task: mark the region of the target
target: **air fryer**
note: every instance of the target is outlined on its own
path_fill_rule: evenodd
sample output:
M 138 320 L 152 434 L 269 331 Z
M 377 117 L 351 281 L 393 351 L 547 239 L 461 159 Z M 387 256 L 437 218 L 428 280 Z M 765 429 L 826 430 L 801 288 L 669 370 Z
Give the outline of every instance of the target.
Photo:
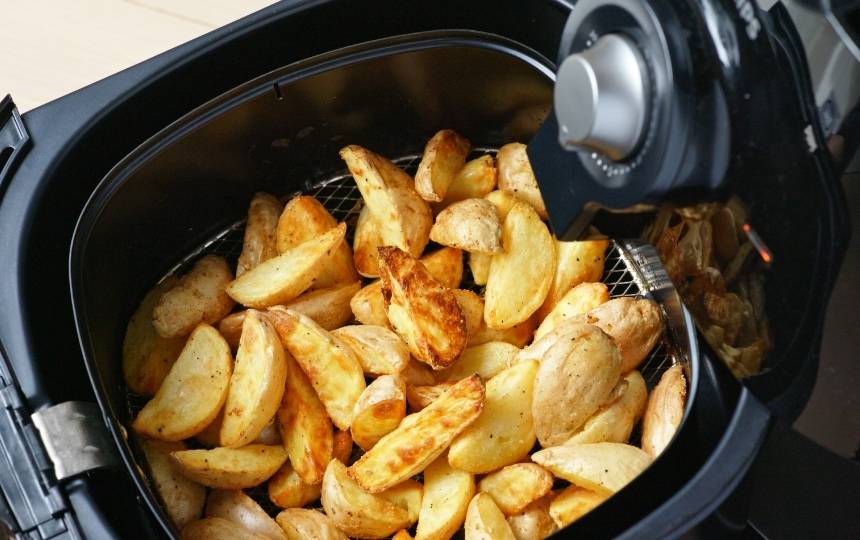
M 389 156 L 416 154 L 435 129 L 455 127 L 480 145 L 495 147 L 512 140 L 529 141 L 549 114 L 559 41 L 572 6 L 561 2 L 476 2 L 465 5 L 338 2 L 300 3 L 286 1 L 19 117 L 9 103 L 3 110 L 0 192 L 0 250 L 9 270 L 0 285 L 7 314 L 0 321 L 5 412 L 0 419 L 5 460 L 0 463 L 1 518 L 10 529 L 38 537 L 158 537 L 173 534 L 135 462 L 125 431 L 130 415 L 119 363 L 123 327 L 143 293 L 162 275 L 218 231 L 241 218 L 254 191 L 282 193 L 307 189 L 303 182 L 340 170 L 336 152 L 345 143 L 362 144 Z M 802 408 L 814 383 L 824 308 L 845 247 L 847 218 L 840 192 L 825 157 L 800 46 L 783 8 L 763 14 L 747 3 L 648 3 L 680 24 L 665 34 L 678 46 L 689 36 L 698 74 L 682 90 L 699 100 L 702 115 L 714 112 L 712 95 L 723 95 L 725 139 L 730 143 L 725 172 L 726 186 L 751 204 L 754 224 L 778 257 L 768 278 L 767 300 L 776 346 L 763 373 L 739 385 L 704 344 L 695 405 L 671 448 L 632 485 L 561 534 L 640 537 L 672 537 L 697 526 L 700 534 L 743 534 L 750 519 L 763 535 L 811 515 L 804 530 L 846 532 L 852 517 L 835 505 L 771 493 L 774 480 L 826 484 L 848 496 L 856 496 L 856 470 L 780 427 Z M 800 467 L 784 468 L 792 458 L 804 463 L 809 455 L 832 468 L 813 476 Z M 621 239 L 639 234 L 619 219 L 606 231 Z M 85 461 L 74 450 L 82 441 L 94 449 Z M 747 33 L 752 20 L 762 28 L 753 40 Z M 68 437 L 74 421 L 82 433 Z

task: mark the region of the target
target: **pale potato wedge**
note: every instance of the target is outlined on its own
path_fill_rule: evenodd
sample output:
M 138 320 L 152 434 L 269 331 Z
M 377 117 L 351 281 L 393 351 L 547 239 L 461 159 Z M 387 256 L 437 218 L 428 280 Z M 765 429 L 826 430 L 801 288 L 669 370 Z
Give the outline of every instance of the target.
M 274 416 L 264 427 L 252 442 L 256 444 L 273 445 L 280 444 L 283 442 L 277 425 L 276 424 Z
M 519 198 L 527 202 L 535 209 L 542 219 L 548 219 L 546 208 L 526 152 L 526 146 L 521 143 L 510 143 L 501 147 L 496 156 L 498 172 L 498 187 L 502 190 L 512 192 Z
M 407 385 L 405 391 L 406 399 L 412 412 L 417 412 L 425 408 L 447 391 L 456 382 L 444 382 L 432 385 L 417 386 Z
M 202 322 L 191 334 L 178 358 L 171 368 L 155 396 L 145 405 L 132 424 L 134 430 L 148 437 L 162 440 L 175 441 L 190 437 L 201 431 L 215 419 L 226 399 L 229 381 L 233 370 L 233 361 L 228 344 L 215 329 Z
M 246 530 L 230 521 L 216 517 L 211 517 L 198 520 L 190 523 L 181 530 L 180 537 L 181 540 L 234 540 L 238 539 L 247 540 L 263 540 L 267 537 L 263 537 Z
M 324 407 L 307 376 L 292 356 L 287 354 L 288 371 L 283 399 L 277 412 L 277 420 L 284 446 L 289 454 L 291 464 L 301 479 L 308 484 L 319 484 L 326 467 L 333 454 L 333 427 Z
M 165 338 L 156 332 L 152 319 L 153 309 L 164 293 L 177 285 L 179 280 L 173 276 L 169 276 L 147 293 L 128 323 L 123 344 L 123 361 L 122 366 L 124 379 L 130 391 L 147 396 L 152 396 L 157 392 L 164 378 L 181 352 L 185 342 L 184 337 Z
M 651 462 L 652 458 L 641 449 L 627 444 L 604 442 L 600 443 L 557 446 L 538 451 L 532 455 L 532 460 L 549 470 L 556 476 L 586 489 L 605 495 L 610 495 L 620 490 L 642 472 Z
M 424 469 L 424 491 L 415 538 L 417 540 L 447 540 L 463 525 L 468 506 L 475 493 L 475 480 L 472 474 L 454 469 L 448 463 L 447 456 L 442 455 Z
M 387 328 L 390 327 L 387 314 L 385 310 L 385 302 L 382 293 L 382 282 L 378 280 L 367 285 L 358 291 L 350 300 L 350 308 L 356 320 L 363 325 L 367 325 L 378 326 Z
M 366 277 L 379 277 L 378 269 L 377 250 L 383 243 L 381 236 L 380 229 L 372 215 L 369 207 L 365 205 L 360 211 L 356 224 L 353 243 L 353 258 L 355 267 L 359 274 Z
M 502 252 L 501 235 L 501 223 L 494 205 L 490 201 L 480 198 L 474 198 L 457 202 L 447 207 L 438 214 L 430 233 L 430 239 L 442 245 L 453 247 L 475 253 L 493 254 Z
M 400 374 L 407 386 L 429 386 L 435 384 L 435 378 L 433 370 L 428 366 L 411 358 L 402 373 Z
M 398 531 L 393 535 L 391 540 L 413 540 L 413 538 L 406 529 L 402 529 Z
M 663 323 L 660 309 L 654 301 L 646 299 L 636 299 L 628 297 L 618 297 L 610 300 L 586 313 L 586 322 L 600 328 L 614 339 L 621 353 L 623 359 L 622 372 L 626 372 L 636 368 L 648 355 L 663 335 Z
M 234 276 L 223 257 L 213 255 L 207 255 L 196 262 L 191 271 L 184 275 L 175 286 L 161 295 L 152 311 L 152 324 L 160 336 L 169 338 L 187 335 L 201 322 L 212 324 L 229 314 L 235 303 L 225 291 Z
M 453 289 L 459 288 L 462 279 L 463 273 L 463 254 L 462 250 L 451 247 L 444 247 L 433 252 L 424 255 L 419 259 L 431 276 L 444 286 Z
M 454 296 L 463 314 L 466 326 L 467 337 L 479 333 L 484 324 L 483 318 L 484 302 L 482 298 L 472 291 L 464 289 L 453 289 Z
M 468 262 L 475 284 L 479 286 L 482 286 L 486 285 L 488 278 L 490 265 L 492 261 L 492 255 L 481 253 L 469 253 Z
M 407 253 L 395 247 L 386 246 L 379 248 L 379 264 L 386 310 L 390 324 L 406 344 L 415 358 L 438 370 L 448 367 L 459 357 L 465 347 L 467 339 L 464 315 L 453 292 L 433 278 L 422 264 Z
M 299 508 L 290 508 L 279 513 L 275 519 L 287 535 L 288 540 L 348 540 L 347 536 L 339 529 L 335 525 L 330 518 L 318 510 Z
M 242 310 L 231 314 L 220 320 L 218 324 L 218 331 L 226 341 L 233 352 L 238 348 L 246 311 Z
M 206 498 L 206 491 L 204 487 L 182 475 L 170 457 L 171 452 L 187 449 L 186 443 L 179 441 L 169 442 L 153 440 L 142 440 L 141 445 L 145 455 L 150 473 L 149 477 L 171 521 L 177 529 L 181 529 L 190 522 L 200 518 L 202 514 Z
M 493 203 L 496 208 L 500 221 L 504 222 L 508 214 L 513 206 L 519 199 L 511 192 L 499 189 L 488 193 L 484 198 Z
M 478 491 L 490 494 L 499 508 L 507 517 L 522 511 L 525 507 L 549 493 L 554 481 L 553 475 L 548 471 L 535 463 L 514 463 L 485 476 L 478 484 Z
M 466 158 L 471 150 L 471 144 L 467 139 L 452 130 L 448 129 L 437 132 L 426 144 L 422 158 L 415 175 L 415 189 L 424 200 L 438 202 L 444 199 L 450 186 L 455 180 L 458 174 L 464 166 Z
M 488 327 L 499 329 L 510 328 L 527 320 L 544 302 L 552 281 L 556 257 L 554 244 L 547 228 L 534 210 L 528 204 L 518 201 L 514 205 L 503 223 L 502 241 L 505 252 L 493 255 L 484 297 L 485 303 L 484 319 Z
M 508 524 L 504 515 L 493 500 L 491 496 L 485 493 L 478 493 L 473 498 L 468 507 L 464 526 L 465 540 L 516 540 L 513 532 Z
M 253 487 L 267 480 L 284 464 L 288 456 L 286 450 L 280 445 L 269 446 L 252 444 L 236 449 L 225 448 L 199 449 L 176 451 L 171 454 L 184 476 L 203 485 L 218 489 L 241 489 Z
M 410 522 L 410 525 L 417 522 L 422 503 L 424 489 L 422 484 L 412 479 L 408 479 L 403 482 L 385 491 L 378 495 L 402 508 L 407 510 Z
M 608 495 L 591 491 L 572 484 L 555 497 L 549 507 L 550 516 L 559 527 L 565 527 L 577 520 L 598 506 L 608 498 Z
M 567 242 L 555 240 L 557 259 L 553 280 L 545 301 L 537 312 L 537 317 L 543 320 L 556 306 L 571 289 L 582 283 L 600 282 L 604 270 L 605 252 L 610 241 L 605 238 L 598 238 Z
M 558 527 L 549 512 L 550 504 L 554 497 L 554 493 L 550 493 L 540 499 L 528 505 L 521 511 L 507 518 L 508 523 L 517 540 L 541 540 L 557 531 Z
M 368 538 L 384 538 L 403 528 L 407 528 L 411 522 L 408 510 L 386 499 L 380 494 L 367 493 L 347 473 L 346 467 L 339 460 L 332 460 L 326 469 L 322 484 L 322 504 L 326 513 L 337 527 L 351 537 Z
M 475 346 L 494 341 L 499 341 L 509 343 L 519 348 L 526 346 L 532 339 L 537 323 L 536 318 L 532 317 L 525 321 L 510 328 L 504 329 L 495 329 L 488 327 L 485 322 L 476 333 L 469 335 L 468 346 Z
M 487 473 L 526 458 L 536 441 L 531 407 L 535 377 L 538 372 L 538 362 L 532 361 L 517 364 L 504 370 L 489 380 L 486 385 L 486 394 L 483 411 L 476 421 L 466 428 L 451 444 L 448 455 L 449 462 L 454 468 L 478 474 Z
M 279 334 L 286 349 L 295 359 L 307 376 L 334 424 L 340 429 L 348 429 L 355 404 L 366 387 L 361 366 L 350 348 L 322 328 L 309 318 L 297 312 L 284 308 L 274 308 L 269 311 L 269 316 Z
M 319 201 L 310 196 L 296 196 L 287 203 L 277 222 L 277 253 L 284 253 L 336 227 L 337 222 Z M 348 243 L 344 241 L 333 251 L 324 268 L 311 286 L 311 289 L 324 289 L 347 283 L 353 283 L 359 279 L 353 264 L 352 251 Z
M 250 203 L 244 232 L 243 247 L 237 263 L 236 277 L 240 276 L 247 271 L 252 269 L 261 263 L 277 255 L 276 231 L 279 219 L 283 206 L 277 198 L 267 193 L 256 193 Z
M 686 400 L 686 380 L 680 364 L 676 364 L 663 373 L 659 382 L 652 392 L 647 404 L 643 421 L 641 442 L 643 450 L 655 458 L 669 445 L 683 418 Z
M 553 309 L 543 319 L 535 332 L 534 339 L 539 340 L 545 335 L 551 332 L 564 321 L 580 316 L 610 300 L 609 291 L 605 284 L 598 282 L 588 282 L 577 285 L 571 289 L 558 301 Z
M 534 399 L 532 405 L 535 431 L 542 446 L 547 447 L 564 443 L 605 403 L 620 379 L 622 359 L 617 347 L 611 338 L 597 328 L 586 324 L 571 321 L 555 330 L 564 336 L 544 354 L 534 384 Z M 556 336 L 549 334 L 542 340 L 551 340 Z
M 605 442 L 627 443 L 634 427 L 644 412 L 648 394 L 645 382 L 641 375 L 638 371 L 634 370 L 627 373 L 622 380 L 626 383 L 623 392 L 619 398 L 603 406 L 585 422 L 583 426 L 569 439 L 563 444 L 577 444 Z
M 286 463 L 268 480 L 267 487 L 268 495 L 271 502 L 281 508 L 296 508 L 304 506 L 319 499 L 321 494 L 321 484 L 309 484 L 303 481 L 290 463 Z
M 368 493 L 377 493 L 398 484 L 422 470 L 445 450 L 454 438 L 479 417 L 484 401 L 484 385 L 476 374 L 457 383 L 431 404 L 419 412 L 405 418 L 398 428 L 384 437 L 348 469 L 349 475 Z
M 516 346 L 503 342 L 489 342 L 484 344 L 466 348 L 454 366 L 442 371 L 436 372 L 437 380 L 444 381 L 457 381 L 476 372 L 485 382 L 513 364 L 519 350 Z
M 339 460 L 345 464 L 349 465 L 352 452 L 353 442 L 351 435 L 349 431 L 336 430 L 333 439 L 333 449 L 332 453 L 334 458 Z
M 395 429 L 406 415 L 406 408 L 405 387 L 403 381 L 398 377 L 390 375 L 382 375 L 369 384 L 355 405 L 350 431 L 353 441 L 361 448 L 366 451 L 373 447 L 382 437 Z
M 450 185 L 442 201 L 434 206 L 436 213 L 449 205 L 459 201 L 471 198 L 483 197 L 495 189 L 497 181 L 497 174 L 494 157 L 490 155 L 484 155 L 467 162 L 459 171 Z
M 403 341 L 392 331 L 385 327 L 372 325 L 352 325 L 333 330 L 331 334 L 351 348 L 359 362 L 364 373 L 371 376 L 388 375 L 395 375 L 401 373 L 406 367 L 410 359 L 409 350 Z
M 232 522 L 245 530 L 271 540 L 286 540 L 286 535 L 277 523 L 252 499 L 240 490 L 213 490 L 209 495 L 206 502 L 205 515 L 209 518 L 215 517 L 225 519 Z
M 205 447 L 211 448 L 220 446 L 220 434 L 223 421 L 223 415 L 224 409 L 222 408 L 218 415 L 206 428 L 195 435 L 194 439 Z M 274 445 L 283 443 L 274 418 L 273 417 L 264 427 L 252 442 L 255 444 Z
M 262 263 L 227 285 L 227 292 L 233 299 L 248 307 L 261 308 L 285 303 L 297 297 L 314 284 L 327 266 L 332 254 L 343 242 L 346 226 L 343 222 L 336 227 Z
M 429 239 L 429 232 L 432 225 L 432 214 L 429 206 L 417 193 L 409 176 L 390 161 L 359 146 L 351 145 L 341 149 L 340 154 L 354 178 L 357 186 L 376 226 L 382 246 L 395 246 L 407 252 L 414 257 L 420 256 Z
M 248 310 L 245 317 L 240 342 L 224 408 L 224 412 L 220 434 L 220 445 L 229 448 L 237 448 L 253 441 L 274 416 L 281 402 L 287 375 L 287 365 L 284 350 L 277 333 L 265 316 L 256 310 Z

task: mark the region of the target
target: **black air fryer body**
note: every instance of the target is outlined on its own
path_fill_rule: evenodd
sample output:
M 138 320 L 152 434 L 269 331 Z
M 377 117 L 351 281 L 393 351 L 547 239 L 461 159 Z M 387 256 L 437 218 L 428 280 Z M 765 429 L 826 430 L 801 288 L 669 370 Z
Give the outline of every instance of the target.
M 129 413 L 117 405 L 125 387 L 119 370 L 122 329 L 140 298 L 157 277 L 216 229 L 241 218 L 254 191 L 265 189 L 288 194 L 310 176 L 336 168 L 340 139 L 313 139 L 283 155 L 270 144 L 308 127 L 303 110 L 318 104 L 330 117 L 311 126 L 317 134 L 348 135 L 384 154 L 415 152 L 436 129 L 452 126 L 486 145 L 529 139 L 549 110 L 554 62 L 571 4 L 553 1 L 383 2 L 285 1 L 19 117 L 6 103 L 0 110 L 0 256 L 7 268 L 0 282 L 0 378 L 4 407 L 1 416 L 0 521 L 31 538 L 129 538 L 169 536 L 170 527 L 137 468 L 124 432 Z M 766 372 L 740 386 L 706 349 L 693 412 L 675 443 L 647 472 L 611 500 L 560 534 L 643 537 L 671 537 L 694 527 L 703 535 L 750 534 L 746 518 L 759 516 L 759 530 L 768 535 L 799 503 L 789 490 L 763 496 L 791 458 L 802 463 L 816 448 L 773 423 L 773 411 L 789 422 L 804 405 L 814 382 L 824 310 L 846 244 L 846 217 L 841 194 L 826 161 L 801 47 L 783 8 L 761 14 L 750 2 L 653 1 L 675 21 L 669 37 L 692 45 L 697 75 L 678 91 L 700 105 L 704 125 L 715 92 L 725 104 L 723 132 L 729 142 L 728 185 L 752 206 L 755 225 L 778 257 L 768 280 L 767 301 L 776 341 Z M 97 449 L 92 463 L 69 469 L 55 468 L 56 451 L 74 446 L 60 435 L 72 429 L 66 418 L 83 419 Z M 79 216 L 90 198 L 126 202 L 80 222 L 73 252 L 72 239 Z M 300 81 L 316 76 L 329 81 L 297 107 Z M 455 68 L 489 79 L 495 84 L 458 86 Z M 858 473 L 836 461 L 830 474 L 836 487 Z M 45 427 L 67 401 L 77 401 L 71 416 L 59 416 L 61 429 Z M 806 471 L 792 462 L 787 481 L 804 482 Z M 839 512 L 819 499 L 822 508 L 800 504 L 812 515 Z M 844 531 L 839 514 L 815 529 Z M 356 84 L 335 90 L 335 79 L 348 72 Z M 632 237 L 638 233 L 620 222 L 612 234 Z M 380 57 L 378 71 L 355 68 Z M 399 73 L 396 84 L 385 85 L 391 73 Z M 121 244 L 107 242 L 113 235 L 127 239 Z M 205 198 L 196 197 L 202 185 L 210 190 Z M 749 25 L 761 26 L 753 40 Z

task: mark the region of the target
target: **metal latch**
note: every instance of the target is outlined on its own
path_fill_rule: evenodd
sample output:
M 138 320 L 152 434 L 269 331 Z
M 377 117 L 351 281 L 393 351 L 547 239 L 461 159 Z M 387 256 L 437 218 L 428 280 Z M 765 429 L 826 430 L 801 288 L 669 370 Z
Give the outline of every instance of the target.
M 39 411 L 31 415 L 33 423 L 38 430 L 48 455 L 54 466 L 56 480 L 62 480 L 94 469 L 112 466 L 117 464 L 112 442 L 105 426 L 98 407 L 93 403 L 78 401 L 68 401 Z

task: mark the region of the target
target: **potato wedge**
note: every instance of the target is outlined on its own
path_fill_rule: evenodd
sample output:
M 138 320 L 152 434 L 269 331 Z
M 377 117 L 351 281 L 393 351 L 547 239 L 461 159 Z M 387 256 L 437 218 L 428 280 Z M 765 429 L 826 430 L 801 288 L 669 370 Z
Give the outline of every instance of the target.
M 151 440 L 142 440 L 141 445 L 144 452 L 150 473 L 149 477 L 171 521 L 177 529 L 181 529 L 187 524 L 201 517 L 206 499 L 206 491 L 203 486 L 188 479 L 180 473 L 170 456 L 171 452 L 187 449 L 186 443 L 180 441 L 170 442 Z
M 521 512 L 512 515 L 507 518 L 508 523 L 517 540 L 541 540 L 557 531 L 558 527 L 549 512 L 550 504 L 554 497 L 554 493 L 550 493 L 525 507 Z
M 355 267 L 359 274 L 366 277 L 378 277 L 379 273 L 378 269 L 377 250 L 383 243 L 381 236 L 380 229 L 372 215 L 369 207 L 365 205 L 360 211 L 356 224 L 353 243 L 353 257 Z
M 465 319 L 452 291 L 435 280 L 421 263 L 407 253 L 395 247 L 387 246 L 379 248 L 379 260 L 386 311 L 391 325 L 407 345 L 410 351 L 417 359 L 426 363 L 435 369 L 442 369 L 451 365 L 459 356 L 465 347 L 467 339 Z
M 269 446 L 252 444 L 236 449 L 224 448 L 183 450 L 172 452 L 172 456 L 178 465 L 183 475 L 192 480 L 209 487 L 220 489 L 242 489 L 256 486 L 270 478 L 287 460 L 287 453 L 281 445 Z
M 500 189 L 488 193 L 484 198 L 493 203 L 496 208 L 500 221 L 504 222 L 513 205 L 519 200 L 514 194 L 509 191 Z
M 212 324 L 227 315 L 234 306 L 234 302 L 225 291 L 234 276 L 222 256 L 207 255 L 196 262 L 190 272 L 183 276 L 175 286 L 161 295 L 152 311 L 152 324 L 161 337 L 169 338 L 187 335 L 201 322 Z
M 494 205 L 485 199 L 475 198 L 457 202 L 447 207 L 438 214 L 430 233 L 430 239 L 440 244 L 461 249 L 469 252 L 490 254 L 502 252 L 501 235 L 501 223 Z
M 378 495 L 402 508 L 407 510 L 410 522 L 410 525 L 417 522 L 422 504 L 423 494 L 424 489 L 421 483 L 411 479 L 408 479 Z
M 531 503 L 541 498 L 551 490 L 554 480 L 553 475 L 545 469 L 533 463 L 514 463 L 485 476 L 478 484 L 478 491 L 490 494 L 499 508 L 507 516 L 518 513 Z
M 172 441 L 181 440 L 192 436 L 201 431 L 214 420 L 226 399 L 229 381 L 232 373 L 233 361 L 229 347 L 226 342 L 215 329 L 202 322 L 191 334 L 178 358 L 171 368 L 155 396 L 145 405 L 132 424 L 134 430 L 151 438 Z
M 554 244 L 547 228 L 536 213 L 527 203 L 517 201 L 504 221 L 502 237 L 504 252 L 493 255 L 484 298 L 485 302 L 484 318 L 488 327 L 499 329 L 510 328 L 527 320 L 544 302 L 552 281 L 556 257 Z
M 444 286 L 453 289 L 458 288 L 462 280 L 463 272 L 463 252 L 459 249 L 451 247 L 444 247 L 433 252 L 424 255 L 419 259 L 431 276 Z
M 597 328 L 586 324 L 571 321 L 557 330 L 563 337 L 543 355 L 534 385 L 534 399 L 532 405 L 535 431 L 542 446 L 547 447 L 561 444 L 571 437 L 607 400 L 621 377 L 621 356 L 613 340 Z M 552 340 L 555 335 L 549 334 L 541 340 Z
M 484 400 L 484 385 L 476 374 L 457 383 L 422 411 L 409 416 L 395 430 L 384 437 L 347 470 L 350 476 L 368 493 L 377 493 L 396 485 L 420 471 L 440 455 L 455 437 L 477 419 L 481 412 Z
M 543 304 L 537 312 L 538 317 L 542 320 L 548 315 L 571 289 L 582 283 L 600 282 L 604 270 L 605 252 L 610 241 L 605 238 L 598 238 L 568 242 L 555 240 L 557 259 L 553 280 L 546 298 Z
M 570 485 L 554 498 L 549 507 L 550 516 L 559 527 L 565 527 L 577 520 L 598 506 L 608 498 L 608 495 L 591 491 L 575 485 Z
M 240 276 L 247 271 L 278 254 L 276 238 L 276 231 L 279 219 L 283 206 L 277 198 L 267 193 L 256 193 L 250 203 L 244 232 L 243 247 L 237 263 L 236 277 Z
M 590 444 L 567 445 L 548 448 L 532 454 L 532 460 L 551 471 L 555 476 L 569 481 L 576 485 L 601 494 L 610 495 L 620 490 L 642 472 L 650 464 L 652 459 L 648 454 L 636 447 L 627 444 L 603 442 Z
M 262 263 L 227 285 L 227 293 L 238 302 L 248 307 L 261 308 L 285 303 L 297 297 L 314 284 L 327 266 L 332 254 L 343 241 L 346 225 L 342 223 L 336 227 Z
M 366 451 L 373 447 L 382 437 L 395 429 L 406 415 L 406 403 L 404 382 L 397 377 L 390 375 L 382 375 L 369 384 L 356 403 L 350 428 L 353 441 L 361 448 Z
M 475 493 L 475 480 L 472 474 L 454 469 L 448 463 L 447 456 L 442 455 L 430 464 L 424 471 L 424 491 L 415 538 L 417 540 L 447 540 L 463 525 L 468 506 Z
M 403 372 L 400 374 L 407 386 L 427 386 L 435 384 L 435 379 L 433 370 L 427 365 L 417 361 L 418 360 L 411 359 L 407 364 Z
M 339 460 L 345 464 L 349 465 L 350 460 L 352 453 L 353 441 L 349 431 L 336 430 L 333 437 L 333 448 L 332 453 L 334 458 Z
M 393 535 L 391 540 L 413 540 L 413 538 L 406 529 L 402 529 L 398 531 Z
M 535 209 L 542 219 L 548 219 L 546 208 L 528 158 L 525 145 L 521 143 L 510 143 L 501 147 L 496 156 L 498 172 L 498 185 L 500 189 L 514 193 L 517 197 L 527 202 Z
M 361 289 L 361 281 L 336 285 L 330 288 L 321 288 L 309 291 L 286 303 L 285 307 L 306 315 L 313 320 L 321 327 L 326 330 L 330 330 L 341 327 L 352 318 L 352 312 L 350 306 L 350 299 Z
M 359 290 L 350 300 L 350 308 L 357 321 L 364 325 L 378 326 L 387 328 L 390 327 L 387 314 L 385 310 L 385 302 L 382 293 L 382 282 L 377 280 Z
M 287 354 L 288 371 L 283 399 L 277 412 L 277 419 L 279 430 L 292 465 L 301 479 L 308 484 L 317 484 L 321 482 L 324 471 L 333 454 L 333 427 L 325 409 L 307 376 L 292 356 Z
M 636 368 L 648 355 L 660 339 L 663 332 L 663 323 L 660 309 L 654 301 L 646 299 L 636 299 L 628 297 L 619 297 L 611 300 L 593 309 L 586 314 L 586 322 L 600 328 L 614 339 L 623 357 L 622 373 Z
M 621 380 L 626 383 L 624 390 L 619 399 L 603 406 L 568 440 L 563 444 L 579 444 L 605 442 L 627 443 L 634 427 L 644 412 L 648 394 L 645 382 L 638 370 L 629 371 Z
M 332 331 L 332 335 L 339 339 L 352 350 L 359 362 L 365 374 L 373 376 L 398 374 L 404 370 L 410 359 L 409 350 L 403 341 L 392 331 L 382 326 L 366 325 L 354 325 L 343 327 Z
M 450 186 L 455 180 L 458 174 L 464 166 L 466 158 L 471 150 L 471 145 L 469 141 L 454 131 L 449 129 L 437 132 L 426 144 L 422 158 L 415 175 L 415 189 L 424 200 L 438 202 L 444 199 Z
M 537 324 L 535 317 L 531 317 L 525 321 L 510 328 L 504 329 L 495 329 L 488 327 L 485 322 L 477 332 L 469 336 L 468 346 L 475 346 L 494 341 L 499 341 L 509 343 L 521 349 L 531 341 Z
M 652 392 L 647 404 L 644 416 L 641 441 L 643 450 L 655 458 L 668 446 L 680 425 L 684 413 L 686 400 L 686 380 L 680 364 L 676 364 L 663 373 L 659 382 Z
M 412 412 L 420 411 L 429 405 L 447 391 L 456 382 L 444 382 L 433 385 L 417 386 L 407 385 L 405 391 L 406 399 Z
M 503 342 L 489 342 L 484 344 L 467 348 L 453 367 L 435 373 L 439 381 L 457 381 L 476 372 L 485 382 L 513 364 L 519 350 L 516 346 Z
M 410 524 L 409 512 L 404 508 L 386 499 L 382 496 L 366 492 L 348 475 L 346 467 L 337 460 L 332 460 L 327 467 L 322 484 L 322 504 L 326 513 L 337 527 L 351 537 L 370 538 L 384 538 L 403 528 L 407 528 Z
M 532 361 L 517 364 L 504 370 L 489 380 L 486 385 L 486 394 L 483 411 L 476 421 L 464 430 L 451 444 L 448 455 L 449 462 L 454 468 L 478 474 L 487 473 L 526 458 L 536 440 L 531 407 L 535 377 L 538 372 L 538 362 Z
M 432 225 L 432 215 L 429 205 L 418 195 L 409 176 L 390 161 L 363 148 L 352 145 L 341 149 L 340 154 L 354 178 L 365 203 L 377 228 L 382 245 L 398 247 L 414 257 L 420 256 L 429 239 L 429 232 Z
M 319 499 L 321 495 L 321 483 L 309 484 L 303 481 L 289 462 L 281 467 L 269 480 L 267 484 L 268 495 L 271 502 L 281 508 L 296 508 L 304 506 Z
M 247 540 L 262 540 L 266 538 L 246 530 L 230 521 L 216 517 L 211 517 L 198 520 L 190 523 L 181 530 L 180 536 L 181 540 L 234 540 L 238 539 Z
M 319 201 L 310 196 L 296 196 L 287 203 L 277 222 L 277 253 L 284 253 L 337 227 L 337 222 Z M 311 289 L 323 289 L 346 283 L 353 283 L 359 279 L 353 264 L 352 251 L 348 243 L 344 241 L 333 251 L 327 263 L 311 287 Z
M 290 508 L 279 513 L 275 519 L 287 535 L 288 540 L 348 540 L 347 536 L 335 526 L 331 519 L 323 513 L 316 510 L 300 508 Z
M 269 316 L 279 334 L 286 349 L 295 359 L 307 376 L 334 424 L 340 429 L 348 429 L 355 404 L 366 387 L 361 366 L 350 348 L 332 336 L 309 318 L 297 312 L 284 308 L 274 308 L 269 311 Z
M 534 340 L 538 340 L 555 329 L 562 322 L 585 314 L 589 311 L 608 301 L 611 297 L 605 284 L 597 282 L 588 282 L 577 285 L 571 289 L 557 302 L 555 306 L 542 321 L 535 333 Z
M 515 537 L 503 514 L 493 500 L 491 496 L 485 493 L 478 493 L 473 498 L 469 505 L 466 516 L 464 528 L 466 540 L 515 540 Z
M 497 174 L 494 157 L 490 155 L 484 155 L 467 162 L 459 171 L 449 186 L 446 194 L 441 202 L 433 206 L 436 213 L 453 203 L 470 198 L 483 197 L 495 189 L 497 181 Z
M 147 396 L 152 396 L 157 392 L 164 378 L 179 355 L 186 340 L 181 337 L 165 338 L 156 332 L 152 319 L 153 309 L 164 293 L 177 285 L 180 280 L 170 275 L 148 292 L 128 322 L 123 344 L 123 376 L 130 391 Z
M 466 325 L 466 330 L 467 336 L 478 333 L 484 325 L 483 317 L 484 303 L 483 299 L 474 292 L 466 289 L 453 289 L 454 296 L 463 314 Z
M 287 375 L 287 364 L 284 350 L 277 333 L 267 318 L 257 311 L 248 309 L 244 320 L 242 334 L 224 408 L 224 412 L 220 436 L 220 445 L 229 448 L 237 448 L 253 441 L 274 416 L 281 402 Z
M 492 255 L 481 253 L 469 253 L 468 262 L 473 279 L 476 285 L 481 286 L 486 285 L 488 278 L 490 265 L 492 261 Z
M 286 535 L 277 523 L 252 499 L 240 490 L 213 490 L 209 495 L 206 502 L 205 516 L 209 518 L 215 517 L 225 519 L 232 522 L 245 530 L 271 540 L 286 540 Z
M 194 439 L 205 447 L 211 448 L 220 446 L 220 434 L 223 421 L 223 415 L 224 409 L 222 408 L 218 415 L 206 428 L 195 435 Z M 272 418 L 264 427 L 252 442 L 255 444 L 274 445 L 282 443 L 281 437 L 275 422 L 275 418 Z

